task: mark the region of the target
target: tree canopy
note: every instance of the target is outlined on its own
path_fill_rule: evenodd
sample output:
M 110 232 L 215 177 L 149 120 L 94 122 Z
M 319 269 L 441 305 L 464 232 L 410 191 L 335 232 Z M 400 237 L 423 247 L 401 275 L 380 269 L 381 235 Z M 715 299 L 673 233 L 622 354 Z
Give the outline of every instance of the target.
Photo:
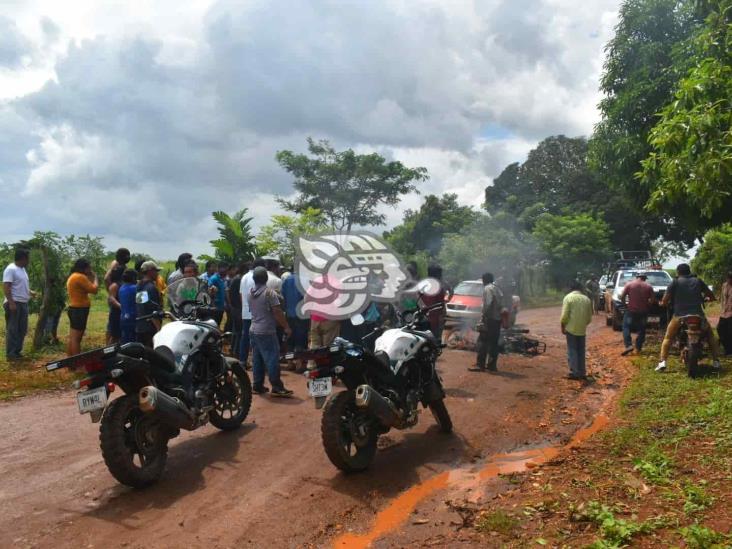
M 275 255 L 279 257 L 282 264 L 288 266 L 293 266 L 296 252 L 295 243 L 298 236 L 319 233 L 327 228 L 327 223 L 323 215 L 319 210 L 312 208 L 307 208 L 299 214 L 293 215 L 273 215 L 269 224 L 262 227 L 256 239 L 257 249 L 261 255 Z
M 724 280 L 728 271 L 732 270 L 732 224 L 728 223 L 706 233 L 703 242 L 699 248 L 692 264 L 695 273 L 702 277 L 709 284 L 713 284 L 717 289 Z
M 397 161 L 388 162 L 378 153 L 357 154 L 351 148 L 338 153 L 327 140 L 315 141 L 308 137 L 308 151 L 310 155 L 294 153 L 288 150 L 279 151 L 275 156 L 279 164 L 295 177 L 294 186 L 299 195 L 292 201 L 277 199 L 285 209 L 298 213 L 313 208 L 320 210 L 333 229 L 350 231 L 353 226 L 376 226 L 385 224 L 385 216 L 377 212 L 380 205 L 396 206 L 405 194 L 418 191 L 416 183 L 428 179 L 427 171 L 424 167 L 409 168 Z
M 216 211 L 211 214 L 218 224 L 219 238 L 209 241 L 214 249 L 214 256 L 201 255 L 199 259 L 206 260 L 224 261 L 234 264 L 253 259 L 257 252 L 254 237 L 251 233 L 251 226 L 252 218 L 247 216 L 248 210 L 245 208 L 231 215 L 221 211 Z

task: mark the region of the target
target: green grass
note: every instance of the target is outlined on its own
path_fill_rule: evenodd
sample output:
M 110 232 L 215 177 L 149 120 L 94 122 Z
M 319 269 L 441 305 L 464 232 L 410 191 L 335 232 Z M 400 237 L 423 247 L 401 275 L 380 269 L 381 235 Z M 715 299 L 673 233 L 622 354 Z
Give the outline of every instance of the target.
M 501 509 L 491 512 L 482 514 L 476 519 L 475 526 L 478 531 L 485 533 L 496 532 L 505 536 L 512 536 L 519 524 L 518 520 Z
M 0 315 L 0 400 L 6 400 L 26 395 L 34 392 L 67 387 L 79 375 L 66 372 L 46 372 L 42 365 L 48 362 L 65 355 L 65 347 L 69 330 L 68 317 L 64 311 L 61 317 L 58 333 L 61 344 L 46 346 L 36 351 L 32 350 L 32 340 L 38 316 L 32 313 L 29 319 L 29 330 L 24 343 L 24 359 L 20 361 L 7 362 L 5 350 L 5 322 L 4 315 Z M 82 343 L 82 350 L 87 350 L 104 345 L 108 311 L 105 294 L 93 298 L 86 335 Z

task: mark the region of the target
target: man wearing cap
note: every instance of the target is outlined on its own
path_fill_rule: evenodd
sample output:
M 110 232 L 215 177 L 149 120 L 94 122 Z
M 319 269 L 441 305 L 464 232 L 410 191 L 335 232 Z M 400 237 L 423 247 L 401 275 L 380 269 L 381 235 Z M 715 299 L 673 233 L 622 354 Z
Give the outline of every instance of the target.
M 655 301 L 655 294 L 652 286 L 646 282 L 647 276 L 645 272 L 637 272 L 635 280 L 625 285 L 619 300 L 626 305 L 623 321 L 623 336 L 625 348 L 621 355 L 626 356 L 634 351 L 631 331 L 635 327 L 638 333 L 635 343 L 635 348 L 639 354 L 642 350 L 646 335 L 646 330 L 648 315 L 651 307 Z
M 145 303 L 137 303 L 137 317 L 149 315 L 157 311 L 162 310 L 161 301 L 161 297 L 156 285 L 156 282 L 160 269 L 154 261 L 145 261 L 140 268 L 140 273 L 142 278 L 137 287 L 137 293 L 147 292 L 147 299 Z M 137 321 L 135 329 L 138 343 L 139 341 L 148 347 L 153 348 L 153 336 L 161 329 L 161 323 L 160 319 L 154 318 Z

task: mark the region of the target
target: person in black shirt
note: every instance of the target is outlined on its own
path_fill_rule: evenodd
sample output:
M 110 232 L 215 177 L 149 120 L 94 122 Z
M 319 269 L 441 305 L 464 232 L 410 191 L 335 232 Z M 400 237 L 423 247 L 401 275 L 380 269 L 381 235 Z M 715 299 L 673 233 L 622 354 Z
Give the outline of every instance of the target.
M 236 268 L 235 276 L 230 280 L 228 288 L 230 308 L 229 316 L 231 320 L 231 330 L 232 334 L 231 347 L 231 355 L 234 357 L 239 357 L 239 351 L 242 332 L 242 302 L 240 290 L 241 282 L 243 275 L 249 271 L 249 263 L 240 263 Z
M 144 303 L 137 303 L 137 316 L 140 317 L 162 310 L 161 301 L 161 297 L 155 283 L 160 269 L 153 261 L 144 261 L 140 267 L 141 281 L 138 283 L 137 292 L 147 292 L 147 301 Z M 161 320 L 157 318 L 151 318 L 137 321 L 135 329 L 138 343 L 139 341 L 149 348 L 153 348 L 153 336 L 161 329 Z
M 668 324 L 661 349 L 660 360 L 654 371 L 663 372 L 667 367 L 666 362 L 671 346 L 679 331 L 682 317 L 689 315 L 705 316 L 703 306 L 705 300 L 715 301 L 715 296 L 706 284 L 699 278 L 691 274 L 691 270 L 688 264 L 683 263 L 677 266 L 678 277 L 669 285 L 661 302 L 663 308 L 673 302 L 673 316 Z M 709 344 L 713 360 L 713 368 L 719 368 L 719 345 L 707 320 L 702 323 L 702 328 Z

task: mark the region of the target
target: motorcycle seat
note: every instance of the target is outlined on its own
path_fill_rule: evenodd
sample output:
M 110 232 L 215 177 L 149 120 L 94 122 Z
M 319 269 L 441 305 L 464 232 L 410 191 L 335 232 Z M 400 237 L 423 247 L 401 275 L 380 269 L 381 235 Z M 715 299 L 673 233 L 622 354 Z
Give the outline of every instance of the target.
M 146 360 L 154 367 L 170 373 L 176 372 L 176 365 L 172 357 L 172 352 L 170 357 L 161 351 L 150 349 L 138 342 L 128 343 L 121 346 L 120 351 L 121 353 L 131 357 Z

